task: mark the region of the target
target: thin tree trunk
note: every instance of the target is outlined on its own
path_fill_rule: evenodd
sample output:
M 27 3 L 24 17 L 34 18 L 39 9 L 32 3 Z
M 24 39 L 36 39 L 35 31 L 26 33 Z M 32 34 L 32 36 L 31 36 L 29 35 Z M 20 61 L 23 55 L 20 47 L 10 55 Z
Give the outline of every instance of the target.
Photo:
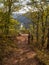
M 49 29 L 48 27 L 48 32 L 47 36 L 48 36 L 47 48 L 49 51 Z
M 10 18 L 11 12 L 12 0 L 7 0 L 8 4 L 7 8 L 8 6 L 8 11 L 5 13 L 7 14 L 6 17 L 7 15 L 6 21 L 7 23 L 5 25 L 5 29 L 6 33 L 4 34 L 8 35 L 9 31 L 9 30 Z
M 39 40 L 39 33 L 38 35 L 39 29 L 39 13 L 38 11 L 38 15 L 37 26 L 37 35 L 36 33 L 37 37 L 36 35 L 37 39 L 37 44 L 39 44 L 38 40 L 39 42 L 38 38 Z
M 42 9 L 43 10 L 42 13 L 41 17 L 42 21 L 42 43 L 41 41 L 42 45 L 42 49 L 43 48 L 45 41 L 45 28 L 44 24 L 43 17 L 44 10 Z

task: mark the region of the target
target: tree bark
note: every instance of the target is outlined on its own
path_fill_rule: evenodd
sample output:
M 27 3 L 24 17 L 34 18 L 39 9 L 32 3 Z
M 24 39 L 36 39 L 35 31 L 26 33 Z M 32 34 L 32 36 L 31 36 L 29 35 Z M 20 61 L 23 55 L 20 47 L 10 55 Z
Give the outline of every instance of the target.
M 49 51 L 49 29 L 48 27 L 48 32 L 47 36 L 48 36 L 47 48 Z

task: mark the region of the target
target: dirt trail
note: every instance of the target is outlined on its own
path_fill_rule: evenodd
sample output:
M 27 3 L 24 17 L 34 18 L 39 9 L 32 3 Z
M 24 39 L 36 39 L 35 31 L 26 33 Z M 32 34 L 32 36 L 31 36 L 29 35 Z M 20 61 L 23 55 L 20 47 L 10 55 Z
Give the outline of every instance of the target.
M 6 57 L 5 60 L 6 60 L 5 65 L 38 65 L 38 62 L 36 58 L 36 53 L 32 50 L 31 49 L 28 44 L 28 40 L 27 35 L 22 35 L 18 37 L 17 38 L 17 43 L 16 42 L 16 39 L 15 42 L 17 44 L 17 48 L 17 50 L 15 49 L 14 53 L 12 53 L 10 57 L 7 59 Z

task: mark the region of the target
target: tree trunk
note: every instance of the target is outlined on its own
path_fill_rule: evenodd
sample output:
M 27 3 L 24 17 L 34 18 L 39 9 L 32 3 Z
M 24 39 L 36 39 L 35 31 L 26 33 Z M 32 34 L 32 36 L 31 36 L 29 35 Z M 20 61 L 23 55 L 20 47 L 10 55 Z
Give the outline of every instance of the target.
M 37 44 L 39 44 L 39 32 L 38 34 L 39 30 L 39 15 L 40 13 L 38 11 L 38 15 L 37 26 L 37 32 L 36 32 Z
M 48 32 L 47 36 L 48 36 L 47 48 L 49 51 L 49 29 L 48 27 Z
M 42 11 L 41 20 L 42 18 L 42 43 L 41 41 L 42 45 L 42 49 L 43 48 L 45 41 L 45 28 L 43 19 L 43 15 L 44 11 Z
M 6 33 L 4 34 L 8 35 L 9 31 L 9 30 L 10 18 L 11 12 L 12 0 L 7 0 L 8 4 L 9 5 L 5 7 L 8 7 L 8 9 L 5 14 L 6 15 L 5 20 L 6 18 L 5 22 L 6 21 L 5 27 L 5 31 Z

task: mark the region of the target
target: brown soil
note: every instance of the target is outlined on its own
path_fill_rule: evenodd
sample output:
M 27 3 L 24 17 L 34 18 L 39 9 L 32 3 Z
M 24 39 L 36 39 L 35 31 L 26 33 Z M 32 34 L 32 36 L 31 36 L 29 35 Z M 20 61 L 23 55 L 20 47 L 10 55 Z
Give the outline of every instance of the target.
M 17 48 L 18 49 L 14 48 L 14 52 L 12 49 L 13 52 L 10 53 L 8 58 L 6 58 L 8 57 L 4 58 L 4 64 L 2 65 L 38 65 L 38 62 L 36 58 L 36 53 L 29 47 L 28 42 L 28 37 L 27 36 L 29 35 L 24 35 L 26 34 L 19 36 L 13 41 L 16 43 L 17 47 Z M 17 40 L 18 41 L 16 41 L 16 40 Z

